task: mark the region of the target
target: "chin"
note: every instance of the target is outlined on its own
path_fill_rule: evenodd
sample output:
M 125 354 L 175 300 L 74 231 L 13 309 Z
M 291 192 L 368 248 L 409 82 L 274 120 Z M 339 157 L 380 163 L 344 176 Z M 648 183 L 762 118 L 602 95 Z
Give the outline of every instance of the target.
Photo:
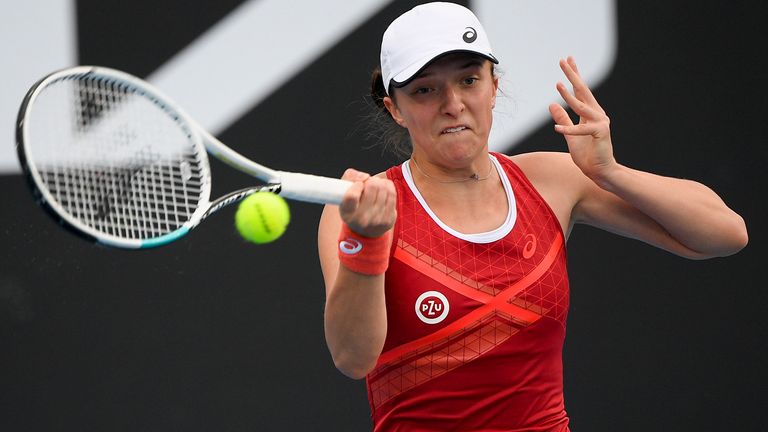
M 459 144 L 447 146 L 442 153 L 453 165 L 462 166 L 469 162 L 473 161 L 473 160 L 482 149 L 481 146 L 474 144 L 459 143 Z

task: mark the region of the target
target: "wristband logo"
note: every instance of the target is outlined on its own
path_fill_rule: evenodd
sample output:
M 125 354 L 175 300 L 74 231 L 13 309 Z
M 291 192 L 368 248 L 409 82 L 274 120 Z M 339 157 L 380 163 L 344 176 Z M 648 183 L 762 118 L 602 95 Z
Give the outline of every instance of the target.
M 427 291 L 419 296 L 415 303 L 415 311 L 418 318 L 423 322 L 431 325 L 440 323 L 447 317 L 450 307 L 447 297 L 441 293 L 436 291 Z
M 350 237 L 345 240 L 339 242 L 339 250 L 343 253 L 349 255 L 353 255 L 361 251 L 363 247 L 362 242 Z

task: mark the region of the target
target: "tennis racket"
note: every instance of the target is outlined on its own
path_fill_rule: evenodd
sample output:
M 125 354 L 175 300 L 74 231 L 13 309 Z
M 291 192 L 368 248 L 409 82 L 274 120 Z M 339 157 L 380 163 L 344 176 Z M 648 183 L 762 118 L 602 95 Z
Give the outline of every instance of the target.
M 81 66 L 52 73 L 38 81 L 27 93 L 20 108 L 17 125 L 17 152 L 24 172 L 38 202 L 65 227 L 103 245 L 132 249 L 157 247 L 179 239 L 216 211 L 259 191 L 276 193 L 286 198 L 305 202 L 338 204 L 350 183 L 343 180 L 298 173 L 272 170 L 244 157 L 222 143 L 197 124 L 166 96 L 141 79 L 119 71 L 101 67 Z M 208 153 L 231 166 L 255 177 L 265 183 L 232 192 L 211 201 L 211 177 Z

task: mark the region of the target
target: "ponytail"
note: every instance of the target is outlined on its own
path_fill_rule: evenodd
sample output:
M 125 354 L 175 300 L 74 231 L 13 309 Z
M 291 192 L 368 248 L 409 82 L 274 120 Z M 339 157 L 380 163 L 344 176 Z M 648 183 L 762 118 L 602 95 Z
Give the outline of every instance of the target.
M 377 107 L 381 109 L 386 110 L 383 100 L 387 95 L 383 81 L 381 70 L 377 67 L 372 73 L 371 80 L 371 92 L 370 96 Z
M 410 157 L 412 151 L 412 147 L 409 134 L 406 128 L 402 127 L 396 123 L 387 109 L 384 103 L 384 98 L 388 96 L 394 101 L 394 95 L 390 96 L 386 92 L 380 68 L 377 67 L 372 73 L 370 94 L 371 100 L 374 104 L 373 108 L 374 112 L 370 115 L 371 131 L 370 135 L 386 150 L 390 151 L 398 157 L 404 159 Z

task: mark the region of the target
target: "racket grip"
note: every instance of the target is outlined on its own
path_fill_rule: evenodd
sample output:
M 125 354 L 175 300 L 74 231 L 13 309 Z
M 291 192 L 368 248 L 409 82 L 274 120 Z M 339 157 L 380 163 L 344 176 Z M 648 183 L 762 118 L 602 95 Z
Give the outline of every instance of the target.
M 320 204 L 340 204 L 343 196 L 352 183 L 348 181 L 334 178 L 298 173 L 280 171 L 278 174 L 281 180 L 281 190 L 279 194 L 288 199 Z

